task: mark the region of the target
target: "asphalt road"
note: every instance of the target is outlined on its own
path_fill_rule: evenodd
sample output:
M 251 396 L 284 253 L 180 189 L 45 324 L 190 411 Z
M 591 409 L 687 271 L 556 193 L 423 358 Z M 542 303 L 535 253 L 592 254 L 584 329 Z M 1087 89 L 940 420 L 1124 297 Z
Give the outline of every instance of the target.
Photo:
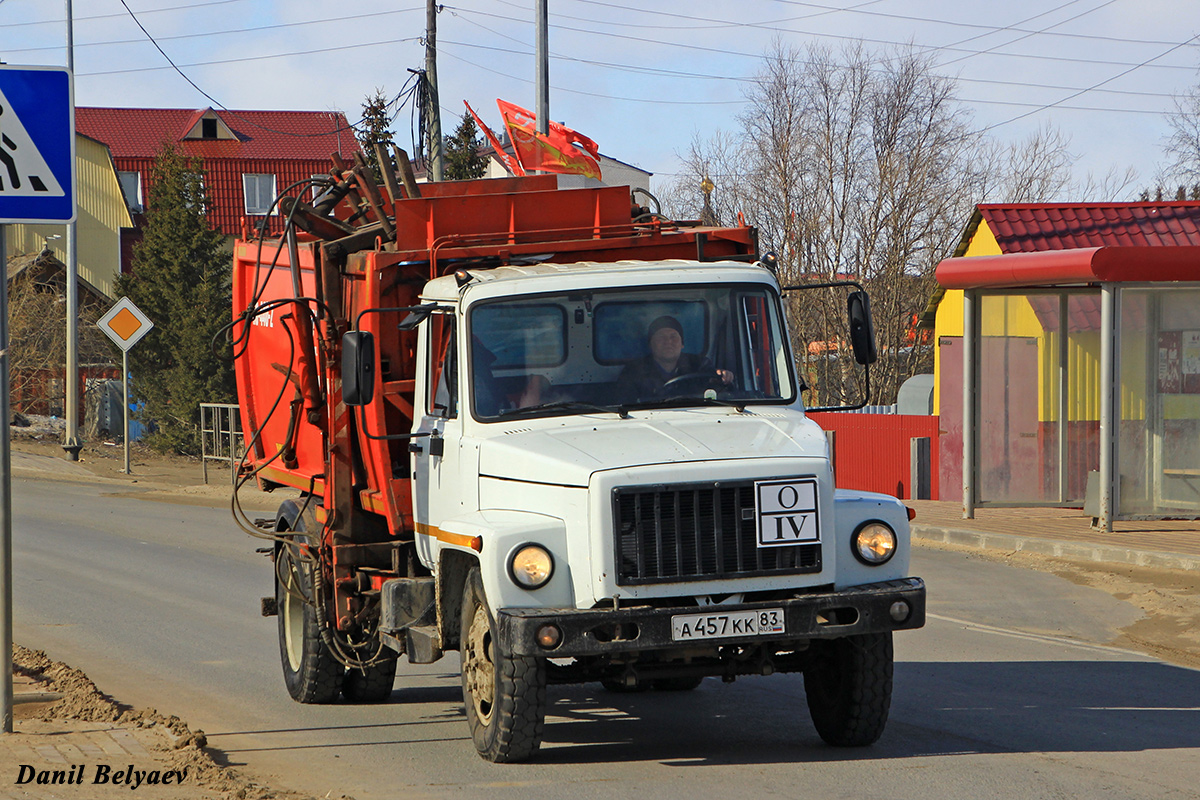
M 694 693 L 609 694 L 596 685 L 553 688 L 543 751 L 533 764 L 497 766 L 478 760 L 467 735 L 454 656 L 428 667 L 403 666 L 390 702 L 375 706 L 305 707 L 288 699 L 279 670 L 274 620 L 258 616 L 258 599 L 272 592 L 269 561 L 253 552 L 260 543 L 235 529 L 226 510 L 106 496 L 104 485 L 14 479 L 15 638 L 86 671 L 101 688 L 127 704 L 178 715 L 205 732 L 227 763 L 244 766 L 274 787 L 367 800 L 390 798 L 691 798 L 912 798 L 921 800 L 1011 798 L 1168 799 L 1200 797 L 1200 673 L 1104 645 L 1140 613 L 1112 596 L 1055 577 L 933 550 L 919 550 L 912 571 L 929 582 L 930 618 L 926 629 L 896 636 L 896 679 L 890 725 L 879 744 L 859 751 L 824 746 L 808 720 L 800 676 L 747 677 L 729 686 L 710 678 Z

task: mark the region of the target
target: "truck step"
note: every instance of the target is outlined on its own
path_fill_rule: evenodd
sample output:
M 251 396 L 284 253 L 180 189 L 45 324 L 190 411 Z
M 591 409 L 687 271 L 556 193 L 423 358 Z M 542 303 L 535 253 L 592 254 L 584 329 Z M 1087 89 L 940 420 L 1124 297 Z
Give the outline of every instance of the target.
M 440 660 L 443 654 L 440 645 L 440 637 L 435 626 L 413 626 L 405 630 L 406 648 L 410 663 L 419 664 L 430 664 Z

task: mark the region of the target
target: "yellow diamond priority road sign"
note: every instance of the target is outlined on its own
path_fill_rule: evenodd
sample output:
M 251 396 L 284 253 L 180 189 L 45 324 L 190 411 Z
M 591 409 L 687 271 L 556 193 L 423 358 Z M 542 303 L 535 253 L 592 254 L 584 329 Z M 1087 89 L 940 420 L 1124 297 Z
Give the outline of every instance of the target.
M 128 351 L 155 326 L 136 306 L 128 297 L 123 297 L 96 323 L 114 343 L 124 351 Z

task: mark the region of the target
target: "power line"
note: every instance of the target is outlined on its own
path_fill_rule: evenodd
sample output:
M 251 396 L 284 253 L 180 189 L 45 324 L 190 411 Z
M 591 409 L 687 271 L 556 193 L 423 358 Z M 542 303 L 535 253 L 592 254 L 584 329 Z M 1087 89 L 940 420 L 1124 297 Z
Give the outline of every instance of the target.
M 601 61 L 576 57 L 552 51 L 550 56 L 558 60 L 645 75 L 673 78 L 713 80 L 750 84 L 756 82 L 755 77 L 710 74 Z M 1075 91 L 1078 87 L 989 79 L 959 77 L 955 79 L 960 82 L 1050 90 Z M 1172 93 L 1107 89 L 1097 89 L 1103 93 L 1153 98 L 1174 98 Z M 499 37 L 524 45 L 524 41 L 502 33 L 456 13 L 456 9 L 448 8 L 452 16 Z M 450 41 L 446 43 L 519 55 L 534 56 L 529 50 L 515 50 L 464 42 Z M 1026 105 L 1033 107 L 1038 104 L 1031 103 Z M 747 54 L 746 57 L 761 58 Z
M 318 134 L 300 134 L 293 132 L 274 129 L 260 124 L 238 114 L 227 107 L 204 90 L 182 71 L 146 29 L 124 0 L 119 0 L 135 23 L 170 65 L 185 81 L 216 106 L 234 118 L 239 120 L 248 125 L 277 134 L 291 136 L 299 138 L 320 138 L 331 134 L 336 135 L 347 129 L 356 129 L 355 125 L 340 126 L 331 131 Z M 391 101 L 389 105 L 395 102 L 405 93 L 403 89 L 401 94 Z
M 567 86 L 553 85 L 553 89 L 558 92 L 618 101 L 654 104 L 703 106 L 714 105 L 743 105 L 747 102 L 744 98 L 735 100 L 665 100 L 658 98 L 638 98 L 590 92 Z M 1064 106 L 1057 104 L 1040 104 L 1029 102 L 959 98 L 960 102 L 970 105 L 990 105 L 1031 108 L 1031 113 L 1050 107 L 1057 107 L 1065 110 L 1093 112 L 1161 115 L 1163 111 L 1122 108 L 1110 108 L 1086 106 Z M 527 84 L 532 83 L 532 79 L 515 75 L 472 61 L 443 48 L 441 52 L 454 59 L 483 71 Z M 487 50 L 532 55 L 504 49 L 444 40 L 438 44 L 471 47 Z M 1096 87 L 1089 87 L 1076 93 L 1081 94 Z
M 553 85 L 554 91 L 585 96 L 613 100 L 648 103 L 659 105 L 741 105 L 745 103 L 743 99 L 723 101 L 687 101 L 622 97 L 585 91 L 568 87 Z M 477 63 L 457 55 L 445 49 L 442 45 L 459 43 L 442 41 L 439 44 L 439 55 L 443 54 L 468 65 L 489 73 L 525 83 L 533 83 L 532 79 L 512 75 Z
M 421 7 L 416 7 L 333 18 L 266 25 L 248 28 L 223 30 L 201 33 L 191 33 L 157 37 L 159 42 L 175 41 L 205 37 L 252 33 L 311 25 L 352 21 L 414 11 L 425 10 Z M 106 46 L 140 43 L 145 39 L 131 39 L 100 41 L 74 44 L 75 48 Z M 40 47 L 8 49 L 8 53 L 47 51 L 62 49 L 62 45 Z
M 1092 86 L 1080 90 L 1057 101 L 996 124 L 983 128 L 981 132 L 986 132 L 996 128 L 1027 117 L 1040 111 L 1055 107 L 1061 107 L 1061 104 L 1090 91 L 1120 78 L 1153 61 L 1163 57 L 1195 40 L 1200 38 L 1200 34 L 1196 34 L 1185 41 L 1175 45 L 1141 64 L 1134 66 Z
M 941 46 L 818 32 L 776 28 L 743 22 L 740 27 L 759 27 L 772 32 L 799 34 L 813 37 L 900 47 L 914 47 L 922 51 L 962 53 L 973 55 L 985 54 L 1001 57 L 1028 59 L 1092 65 L 1128 67 L 1142 65 L 1129 62 L 1077 58 L 1036 53 L 1010 53 L 964 49 L 953 45 Z M 726 48 L 712 47 L 589 29 L 556 23 L 555 28 L 559 30 L 677 48 L 702 52 L 745 57 L 757 57 Z M 485 11 L 452 7 L 458 11 L 519 23 L 528 23 L 528 20 Z M 697 19 L 688 16 L 644 9 L 634 9 L 641 13 L 653 14 L 688 19 Z M 1151 66 L 1158 69 L 1195 70 L 1192 66 L 1165 64 Z M 575 0 L 579 2 L 597 2 L 597 0 Z
M 148 9 L 140 12 L 143 16 L 155 13 L 185 10 L 191 10 L 202 7 L 228 4 L 238 2 L 243 2 L 247 0 L 208 0 L 204 2 L 198 2 L 185 5 L 154 9 Z M 10 28 L 40 25 L 62 25 L 66 22 L 65 17 L 52 19 L 13 23 L 5 23 L 5 28 Z M 76 16 L 72 18 L 74 22 L 90 21 L 107 19 L 124 18 L 126 14 L 117 13 L 87 16 L 82 17 Z
M 601 94 L 579 90 L 572 87 L 555 85 L 555 91 L 616 100 L 645 103 L 664 103 L 676 105 L 731 105 L 744 103 L 745 99 L 737 100 L 709 101 L 664 100 L 657 98 L 641 98 Z M 994 83 L 1021 88 L 1033 88 L 1071 91 L 1079 94 L 1097 89 L 1096 85 L 1083 88 L 999 81 L 979 80 L 983 83 Z M 451 40 L 442 40 L 439 44 L 457 46 L 510 54 L 532 56 L 531 52 Z M 1013 106 L 1040 109 L 1046 107 L 1039 103 L 965 98 L 958 98 L 961 102 L 969 104 Z M 1146 114 L 1162 114 L 1160 110 L 1071 106 L 1061 106 L 1065 109 L 1083 111 Z M 530 84 L 530 79 L 499 71 L 495 68 L 474 62 L 446 50 L 446 54 L 466 64 L 497 75 Z M 1165 93 L 1144 93 L 1100 89 L 1108 92 L 1138 96 L 1168 98 L 1174 97 Z M 562 56 L 555 56 L 560 59 L 600 66 L 609 66 L 605 63 Z M 754 83 L 756 79 L 728 77 L 723 79 L 745 83 Z M 708 77 L 681 73 L 662 77 Z
M 408 37 L 404 38 L 361 43 L 354 43 L 342 45 L 281 53 L 197 62 L 179 65 L 142 67 L 114 70 L 103 70 L 77 73 L 77 77 L 92 77 L 146 72 L 206 66 L 215 66 L 297 56 L 302 56 L 380 46 L 416 42 L 422 41 L 422 37 Z

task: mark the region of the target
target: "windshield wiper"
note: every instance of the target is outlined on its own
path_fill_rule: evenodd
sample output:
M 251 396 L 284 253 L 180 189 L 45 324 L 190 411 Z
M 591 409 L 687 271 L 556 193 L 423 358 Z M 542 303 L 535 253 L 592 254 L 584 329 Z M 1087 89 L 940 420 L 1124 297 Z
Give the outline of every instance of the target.
M 568 410 L 591 411 L 605 413 L 617 413 L 621 419 L 629 419 L 629 414 L 624 406 L 605 406 L 584 401 L 570 400 L 564 400 L 544 403 L 512 409 L 504 409 L 499 412 L 499 416 L 508 416 L 550 410 Z
M 631 404 L 628 406 L 636 410 L 646 409 L 687 407 L 694 405 L 731 407 L 743 414 L 747 404 L 743 401 L 733 401 L 720 399 L 681 395 L 676 395 L 671 397 Z

